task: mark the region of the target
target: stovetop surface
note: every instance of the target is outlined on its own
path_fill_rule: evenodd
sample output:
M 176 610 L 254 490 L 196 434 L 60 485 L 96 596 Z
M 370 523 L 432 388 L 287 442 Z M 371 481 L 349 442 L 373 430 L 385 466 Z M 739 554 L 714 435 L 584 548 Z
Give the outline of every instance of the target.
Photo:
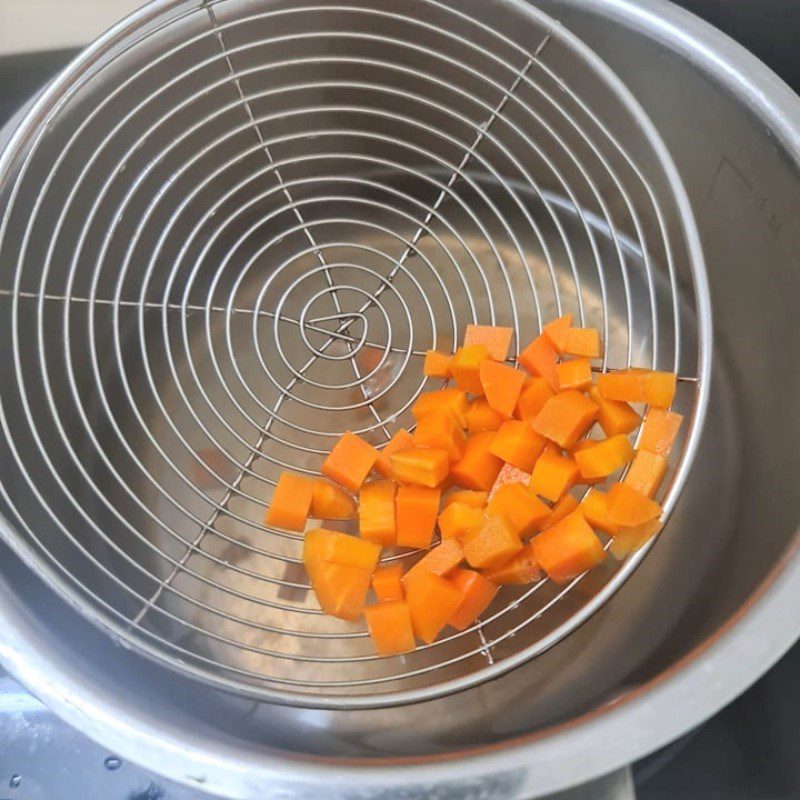
M 761 680 L 736 701 L 698 729 L 633 767 L 639 800 L 790 800 L 800 799 L 800 643 Z M 162 780 L 133 764 L 125 763 L 62 722 L 9 677 L 0 674 L 0 800 L 71 800 L 77 798 L 108 800 L 212 800 L 209 796 Z M 795 43 L 800 26 L 800 4 L 794 0 L 752 0 L 739 6 L 735 15 L 729 14 L 731 0 L 684 0 L 680 4 L 711 21 L 765 61 L 794 88 L 800 92 L 800 57 Z M 0 126 L 42 85 L 69 60 L 74 51 L 55 51 L 0 57 Z

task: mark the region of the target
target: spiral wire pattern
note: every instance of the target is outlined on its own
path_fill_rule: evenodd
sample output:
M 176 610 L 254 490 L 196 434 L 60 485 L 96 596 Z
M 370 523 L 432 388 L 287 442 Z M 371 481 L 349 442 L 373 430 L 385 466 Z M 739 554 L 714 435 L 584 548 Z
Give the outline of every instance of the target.
M 410 408 L 420 393 L 440 386 L 421 373 L 427 349 L 454 350 L 469 322 L 513 327 L 512 360 L 548 319 L 570 311 L 581 325 L 599 327 L 606 345 L 601 370 L 637 365 L 679 372 L 677 408 L 690 417 L 662 501 L 671 510 L 687 473 L 703 417 L 709 366 L 710 316 L 702 263 L 689 210 L 670 161 L 647 118 L 609 70 L 574 37 L 536 9 L 514 2 L 460 3 L 443 0 L 330 3 L 160 0 L 120 24 L 78 58 L 33 106 L 0 160 L 0 258 L 6 376 L 1 389 L 3 534 L 12 547 L 69 602 L 124 643 L 194 678 L 273 702 L 342 708 L 411 702 L 473 685 L 547 649 L 577 626 L 624 582 L 645 552 L 559 587 L 546 582 L 503 591 L 478 623 L 405 656 L 377 658 L 364 629 L 322 615 L 300 560 L 302 536 L 263 525 L 263 511 L 282 469 L 317 476 L 322 460 L 344 430 L 356 431 L 380 448 L 399 427 L 414 428 Z M 412 560 L 417 554 L 397 551 L 383 558 Z

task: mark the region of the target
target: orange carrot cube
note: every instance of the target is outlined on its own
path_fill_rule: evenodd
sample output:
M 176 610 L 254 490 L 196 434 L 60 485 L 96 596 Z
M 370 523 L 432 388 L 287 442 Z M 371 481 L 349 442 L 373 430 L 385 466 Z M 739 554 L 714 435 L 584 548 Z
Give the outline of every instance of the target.
M 394 453 L 391 457 L 392 470 L 398 482 L 415 484 L 432 488 L 438 487 L 447 475 L 450 463 L 447 451 L 442 449 L 432 448 L 412 447 Z
M 310 516 L 319 519 L 342 520 L 355 518 L 356 506 L 353 498 L 339 487 L 319 478 L 313 481 L 313 489 Z
M 450 539 L 429 550 L 401 579 L 406 591 L 409 585 L 421 572 L 430 573 L 440 576 L 445 577 L 457 567 L 463 560 L 464 556 L 461 544 L 457 539 Z
M 559 363 L 555 366 L 559 384 L 560 391 L 573 389 L 582 391 L 590 387 L 592 382 L 591 364 L 589 358 L 576 358 Z
M 481 526 L 469 532 L 463 537 L 462 544 L 464 556 L 470 566 L 477 568 L 492 568 L 502 564 L 522 549 L 522 541 L 507 519 L 501 516 L 486 517 L 486 519 Z
M 454 503 L 459 503 L 466 506 L 483 509 L 487 503 L 488 495 L 488 491 L 464 490 L 458 490 L 450 493 L 444 500 L 443 507 L 445 508 Z
M 479 617 L 489 606 L 498 592 L 498 587 L 479 573 L 471 570 L 457 569 L 448 579 L 462 593 L 462 599 L 460 604 L 449 618 L 448 623 L 458 630 L 464 630 L 476 621 Z
M 558 391 L 558 380 L 555 368 L 557 357 L 557 352 L 546 336 L 540 335 L 521 352 L 518 360 L 520 365 L 529 373 L 543 377 L 553 391 Z
M 571 355 L 592 358 L 599 358 L 601 354 L 601 346 L 599 333 L 596 329 L 574 328 L 567 330 L 565 347 L 563 353 Z
M 464 340 L 464 346 L 481 345 L 486 347 L 489 358 L 495 361 L 504 361 L 507 357 L 513 333 L 512 327 L 487 326 L 467 324 Z
M 429 547 L 434 532 L 441 496 L 440 489 L 417 486 L 400 486 L 397 491 L 396 500 L 397 546 L 423 549 Z
M 400 599 L 393 601 L 383 602 L 364 608 L 364 614 L 370 634 L 378 654 L 383 655 L 394 655 L 412 651 L 415 647 L 414 635 L 408 605 Z
M 555 393 L 546 380 L 537 375 L 528 379 L 520 394 L 515 411 L 516 417 L 531 424 L 548 399 Z
M 546 521 L 542 524 L 542 531 L 551 527 L 577 509 L 579 505 L 578 501 L 570 494 L 565 494 L 561 499 L 552 506 L 550 515 Z
M 579 475 L 578 465 L 571 458 L 560 456 L 550 451 L 544 451 L 537 461 L 531 474 L 530 487 L 535 493 L 553 502 L 557 502 L 577 482 Z
M 628 439 L 623 433 L 592 444 L 573 453 L 573 457 L 579 468 L 581 476 L 588 479 L 604 478 L 626 465 L 633 456 L 633 449 Z
M 598 408 L 596 404 L 578 391 L 568 390 L 555 395 L 547 401 L 533 422 L 533 427 L 538 433 L 555 442 L 564 449 L 570 449 L 585 434 L 597 418 Z
M 637 527 L 661 516 L 662 510 L 660 505 L 640 492 L 628 485 L 621 483 L 615 483 L 610 487 L 607 497 L 607 514 L 609 521 L 620 526 L 629 527 Z
M 438 516 L 438 525 L 443 540 L 447 540 L 462 537 L 468 532 L 481 525 L 485 518 L 484 509 L 470 506 L 457 502 L 447 505 Z
M 451 361 L 450 368 L 452 377 L 459 389 L 472 395 L 483 395 L 483 390 L 479 375 L 481 363 L 489 357 L 487 348 L 482 344 L 461 347 L 456 352 Z
M 327 614 L 350 621 L 357 619 L 362 613 L 370 584 L 371 572 L 356 567 L 325 561 L 312 561 L 307 566 L 312 587 L 322 610 Z
M 485 572 L 486 579 L 496 584 L 509 585 L 526 585 L 539 580 L 542 576 L 542 572 L 533 553 L 532 543 L 528 542 L 524 545 L 522 550 L 501 565 Z
M 362 538 L 376 543 L 383 546 L 390 546 L 396 543 L 395 499 L 396 485 L 392 480 L 379 480 L 363 485 L 360 491 L 358 508 L 359 520 L 359 531 Z
M 427 644 L 432 643 L 462 602 L 463 596 L 462 592 L 446 579 L 429 572 L 421 572 L 406 584 L 407 603 L 415 636 Z
M 436 448 L 446 450 L 450 461 L 455 461 L 460 459 L 463 453 L 466 442 L 466 435 L 452 414 L 445 412 L 434 412 L 423 417 L 418 423 L 413 436 L 414 444 L 418 447 Z
M 640 439 L 638 445 L 639 449 L 654 452 L 666 458 L 669 454 L 681 426 L 683 419 L 682 415 L 656 407 L 652 407 L 648 411 L 643 425 Z
M 378 456 L 375 463 L 375 469 L 387 478 L 393 478 L 390 458 L 392 454 L 399 451 L 413 446 L 414 442 L 412 435 L 406 430 L 401 427 L 393 436 L 378 452 Z
M 304 538 L 302 559 L 306 566 L 315 561 L 325 561 L 354 567 L 372 573 L 377 565 L 380 554 L 380 545 L 343 533 L 319 528 L 308 531 Z
M 470 433 L 474 433 L 484 431 L 496 431 L 505 419 L 504 415 L 500 413 L 490 406 L 486 398 L 481 397 L 472 401 L 467 412 L 467 426 Z
M 327 476 L 349 490 L 354 492 L 359 489 L 374 465 L 378 457 L 378 453 L 375 448 L 353 433 L 347 432 L 338 441 L 322 465 L 322 472 Z
M 629 369 L 620 371 L 603 373 L 598 376 L 597 384 L 600 392 L 608 399 L 636 403 L 645 403 L 658 407 L 667 408 L 673 401 L 676 388 L 676 375 L 672 373 L 654 371 L 642 369 Z
M 525 374 L 514 368 L 487 358 L 480 364 L 479 377 L 486 399 L 490 406 L 504 417 L 509 418 L 513 416 L 520 394 L 526 379 Z
M 266 526 L 281 527 L 289 530 L 300 531 L 304 529 L 309 513 L 312 502 L 314 490 L 314 481 L 310 478 L 284 471 L 280 476 L 264 519 Z
M 663 524 L 659 519 L 655 519 L 634 527 L 623 527 L 618 529 L 611 542 L 609 549 L 612 554 L 617 560 L 621 560 L 631 553 L 639 549 L 663 528 Z
M 462 458 L 450 467 L 450 473 L 455 483 L 463 488 L 486 491 L 490 490 L 503 464 L 502 460 L 490 452 L 490 447 L 495 435 L 493 432 L 488 431 L 475 434 L 468 439 Z
M 526 472 L 531 472 L 545 445 L 545 439 L 540 435 L 526 422 L 515 420 L 507 420 L 496 433 L 489 449 L 491 453 L 515 467 Z
M 542 329 L 544 333 L 558 354 L 564 354 L 567 344 L 567 335 L 572 326 L 572 314 L 568 313 L 544 325 Z
M 424 361 L 423 372 L 427 377 L 438 378 L 446 380 L 450 378 L 450 367 L 451 355 L 434 350 L 427 350 Z
M 466 416 L 469 404 L 466 394 L 458 388 L 451 387 L 421 394 L 411 407 L 412 414 L 417 422 L 430 413 L 440 411 L 447 411 L 454 416 L 462 428 L 466 428 Z
M 521 483 L 510 483 L 498 488 L 487 507 L 486 512 L 488 516 L 502 516 L 508 521 L 519 536 L 524 538 L 531 535 L 541 528 L 550 515 L 551 511 L 534 493 Z
M 647 450 L 638 450 L 634 457 L 630 468 L 624 479 L 623 483 L 637 490 L 647 497 L 652 498 L 658 490 L 666 474 L 668 465 L 667 459 L 663 456 Z
M 612 536 L 618 532 L 619 526 L 612 523 L 608 520 L 607 499 L 606 493 L 593 488 L 588 493 L 583 499 L 579 505 L 580 511 L 591 526 Z
M 630 433 L 638 427 L 641 422 L 641 416 L 626 403 L 605 398 L 596 386 L 591 386 L 589 390 L 589 398 L 598 405 L 598 421 L 605 434 L 609 437 L 617 435 Z
M 550 528 L 537 535 L 532 541 L 533 552 L 537 561 L 551 579 L 558 583 L 563 583 L 581 574 L 604 560 L 606 555 L 600 540 L 579 511 L 575 511 Z
M 372 587 L 379 601 L 404 600 L 404 592 L 401 580 L 403 572 L 403 568 L 401 564 L 397 563 L 377 568 L 372 577 Z
M 518 483 L 527 486 L 530 480 L 530 472 L 518 468 L 506 462 L 501 469 L 491 489 L 488 494 L 488 501 L 490 502 L 500 489 L 505 485 Z

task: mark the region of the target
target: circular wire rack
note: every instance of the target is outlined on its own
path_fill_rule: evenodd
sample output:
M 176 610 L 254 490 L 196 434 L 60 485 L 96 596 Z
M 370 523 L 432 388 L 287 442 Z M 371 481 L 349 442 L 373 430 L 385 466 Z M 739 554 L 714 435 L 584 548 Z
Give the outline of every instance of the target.
M 302 536 L 263 525 L 264 509 L 282 469 L 314 475 L 341 432 L 352 429 L 380 448 L 400 427 L 413 428 L 410 407 L 420 393 L 442 385 L 422 376 L 422 359 L 428 349 L 454 350 L 469 322 L 513 327 L 512 360 L 547 321 L 564 312 L 601 331 L 605 347 L 600 371 L 640 365 L 679 373 L 675 408 L 688 417 L 660 500 L 669 514 L 687 477 L 706 407 L 711 345 L 709 299 L 696 231 L 681 183 L 651 122 L 613 73 L 575 37 L 531 4 L 427 1 L 327 3 L 161 0 L 130 16 L 80 55 L 33 104 L 0 158 L 0 248 L 4 375 L 0 390 L 3 536 L 34 570 L 82 613 L 134 649 L 192 677 L 262 700 L 327 708 L 373 707 L 419 701 L 478 684 L 544 651 L 588 618 L 621 586 L 650 548 L 560 586 L 505 587 L 478 623 L 401 657 L 377 657 L 364 628 L 322 615 L 300 560 Z M 383 558 L 411 562 L 419 554 L 397 550 Z

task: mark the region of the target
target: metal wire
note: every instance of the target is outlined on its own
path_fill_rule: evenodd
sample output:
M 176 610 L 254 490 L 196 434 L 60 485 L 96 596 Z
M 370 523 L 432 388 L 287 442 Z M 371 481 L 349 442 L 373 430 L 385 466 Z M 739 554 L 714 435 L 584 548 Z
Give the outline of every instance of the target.
M 301 536 L 263 525 L 263 511 L 281 468 L 316 475 L 324 455 L 343 430 L 355 430 L 382 447 L 397 428 L 414 425 L 409 410 L 419 393 L 432 387 L 420 368 L 426 349 L 455 347 L 467 321 L 509 325 L 514 329 L 513 359 L 549 317 L 571 310 L 582 324 L 600 327 L 606 347 L 601 370 L 637 365 L 680 371 L 678 407 L 692 418 L 662 501 L 669 512 L 685 479 L 703 416 L 708 370 L 710 313 L 691 215 L 666 153 L 646 118 L 607 68 L 569 34 L 537 10 L 508 2 L 502 30 L 484 20 L 482 6 L 423 0 L 424 20 L 403 3 L 257 6 L 224 0 L 183 3 L 163 1 L 147 7 L 87 51 L 40 99 L 0 160 L 0 254 L 8 283 L 0 288 L 9 328 L 2 354 L 14 368 L 0 390 L 3 442 L 2 509 L 17 534 L 9 542 L 38 573 L 90 618 L 153 658 L 214 685 L 280 702 L 340 708 L 410 702 L 475 684 L 547 649 L 599 607 L 628 576 L 643 554 L 585 580 L 504 590 L 479 623 L 400 658 L 377 658 L 361 628 L 322 616 L 299 561 Z M 400 550 L 387 560 L 415 558 Z

